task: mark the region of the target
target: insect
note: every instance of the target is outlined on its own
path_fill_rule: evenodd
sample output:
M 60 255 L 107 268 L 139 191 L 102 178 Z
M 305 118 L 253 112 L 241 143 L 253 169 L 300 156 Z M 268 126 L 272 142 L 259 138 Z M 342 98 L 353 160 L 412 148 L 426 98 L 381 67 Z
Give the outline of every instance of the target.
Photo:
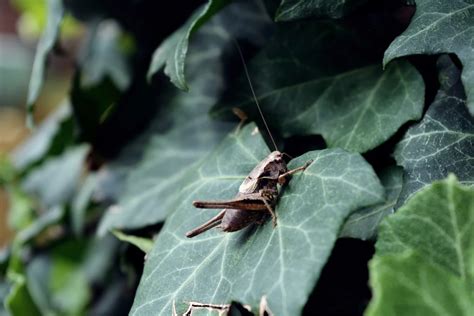
M 194 201 L 193 204 L 196 208 L 217 209 L 224 209 L 208 221 L 194 229 L 186 233 L 187 238 L 191 238 L 200 234 L 214 227 L 220 227 L 223 232 L 231 232 L 240 230 L 253 223 L 262 223 L 264 217 L 268 212 L 271 216 L 274 228 L 277 224 L 277 216 L 274 210 L 279 193 L 278 189 L 278 185 L 284 185 L 287 181 L 289 176 L 296 172 L 305 170 L 313 161 L 308 161 L 304 165 L 289 171 L 283 156 L 286 154 L 279 152 L 262 112 L 252 85 L 242 52 L 236 41 L 236 45 L 242 61 L 247 79 L 256 104 L 265 126 L 276 150 L 272 152 L 256 166 L 243 181 L 235 198 L 229 200 L 215 201 Z

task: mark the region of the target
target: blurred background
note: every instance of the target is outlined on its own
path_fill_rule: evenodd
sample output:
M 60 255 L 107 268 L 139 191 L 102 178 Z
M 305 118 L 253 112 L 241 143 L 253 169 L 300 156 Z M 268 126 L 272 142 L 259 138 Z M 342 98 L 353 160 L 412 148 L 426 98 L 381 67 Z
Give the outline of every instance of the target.
M 29 136 L 31 132 L 26 126 L 26 101 L 28 85 L 35 51 L 38 39 L 46 23 L 46 0 L 0 0 L 0 159 L 4 159 L 18 145 Z M 57 108 L 66 97 L 74 68 L 74 58 L 78 45 L 84 34 L 83 27 L 68 15 L 61 33 L 62 54 L 52 54 L 49 60 L 45 82 L 34 113 L 35 120 L 38 124 Z M 8 200 L 4 189 L 0 188 L 0 249 L 11 240 L 12 234 L 7 225 L 6 214 L 8 207 Z

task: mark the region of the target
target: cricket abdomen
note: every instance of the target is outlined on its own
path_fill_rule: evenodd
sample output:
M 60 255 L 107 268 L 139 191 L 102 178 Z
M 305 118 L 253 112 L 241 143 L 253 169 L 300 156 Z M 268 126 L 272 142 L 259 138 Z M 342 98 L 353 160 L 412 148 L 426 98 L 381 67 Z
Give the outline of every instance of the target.
M 266 214 L 266 212 L 258 211 L 253 211 L 234 209 L 227 209 L 220 225 L 222 231 L 226 232 L 230 232 L 237 231 L 255 222 L 261 221 Z

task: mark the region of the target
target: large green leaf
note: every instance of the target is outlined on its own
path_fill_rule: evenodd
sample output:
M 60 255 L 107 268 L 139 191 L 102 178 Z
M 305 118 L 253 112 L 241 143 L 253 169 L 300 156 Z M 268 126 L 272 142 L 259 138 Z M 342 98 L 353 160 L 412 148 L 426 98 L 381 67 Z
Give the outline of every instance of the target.
M 405 172 L 404 181 L 398 204 L 400 205 L 412 194 L 433 181 L 444 178 L 451 172 L 455 174 L 462 183 L 472 184 L 474 180 L 474 131 L 474 120 L 469 114 L 465 106 L 465 95 L 459 77 L 459 71 L 446 55 L 438 61 L 440 72 L 439 76 L 441 87 L 434 101 L 430 106 L 422 121 L 409 129 L 400 143 L 396 146 L 395 157 L 398 164 L 404 167 Z
M 382 143 L 395 133 L 400 126 L 409 120 L 418 119 L 421 115 L 424 97 L 424 85 L 421 77 L 414 67 L 405 62 L 393 64 L 384 71 L 379 63 L 371 64 L 376 60 L 371 44 L 364 41 L 362 36 L 358 32 L 334 23 L 318 22 L 303 22 L 282 25 L 267 46 L 249 64 L 250 75 L 255 87 L 257 97 L 270 124 L 284 136 L 316 134 L 321 134 L 330 147 L 340 147 L 351 151 L 364 152 Z M 230 112 L 230 107 L 237 107 L 251 113 L 255 111 L 255 104 L 246 80 L 241 80 L 215 109 L 216 115 L 225 115 Z M 346 51 L 351 51 L 351 58 L 347 58 Z
M 310 17 L 321 17 L 340 18 L 362 3 L 366 2 L 366 0 L 316 0 L 312 1 L 302 0 L 282 0 L 275 17 L 276 21 L 288 21 L 307 18 Z
M 384 65 L 396 58 L 416 54 L 426 54 L 455 53 L 459 58 L 463 64 L 463 71 L 462 78 L 468 97 L 468 106 L 470 111 L 474 116 L 474 55 L 471 53 L 474 48 L 474 44 L 471 40 L 474 36 L 474 19 L 471 18 L 474 13 L 474 0 L 457 0 L 447 1 L 425 0 L 416 0 L 416 11 L 409 26 L 404 33 L 395 39 L 385 52 L 384 61 Z
M 385 169 L 380 173 L 379 177 L 385 189 L 386 194 L 384 202 L 368 207 L 363 208 L 351 214 L 347 219 L 339 235 L 341 237 L 359 238 L 364 240 L 374 238 L 380 223 L 386 216 L 394 212 L 394 208 L 402 188 L 403 178 L 403 172 L 402 168 L 392 166 Z
M 164 66 L 164 72 L 170 78 L 172 83 L 182 90 L 188 90 L 188 86 L 185 77 L 185 68 L 189 42 L 191 35 L 201 27 L 207 21 L 230 1 L 228 0 L 208 0 L 207 4 L 197 9 L 184 25 L 164 41 L 157 49 L 154 53 L 149 72 L 149 77 L 152 76 Z
M 474 274 L 472 268 L 474 264 L 474 225 L 474 189 L 460 186 L 455 177 L 451 174 L 447 180 L 436 182 L 411 198 L 404 207 L 400 208 L 394 215 L 388 217 L 381 225 L 378 241 L 376 245 L 377 255 L 392 254 L 397 254 L 407 250 L 415 250 L 426 260 L 442 267 L 459 278 L 474 289 Z
M 45 67 L 48 55 L 53 48 L 56 42 L 60 29 L 64 14 L 63 4 L 62 0 L 48 0 L 48 15 L 46 27 L 39 41 L 36 52 L 33 64 L 32 72 L 30 80 L 27 102 L 28 108 L 28 120 L 30 125 L 33 125 L 32 111 L 34 110 L 34 105 L 40 93 L 45 75 Z
M 330 253 L 344 220 L 351 211 L 382 201 L 383 189 L 371 167 L 357 154 L 353 154 L 337 149 L 310 152 L 294 160 L 289 164 L 290 168 L 300 166 L 311 158 L 315 161 L 302 173 L 294 176 L 280 197 L 276 210 L 278 216 L 278 226 L 274 229 L 269 221 L 258 227 L 252 226 L 245 230 L 233 233 L 223 233 L 213 229 L 191 240 L 184 237 L 186 232 L 212 217 L 215 211 L 197 210 L 192 207 L 192 201 L 198 199 L 226 199 L 235 195 L 241 181 L 255 165 L 269 153 L 255 124 L 248 124 L 237 134 L 231 134 L 205 159 L 187 177 L 187 185 L 182 187 L 174 205 L 176 209 L 168 218 L 145 264 L 145 268 L 130 315 L 170 315 L 175 302 L 178 313 L 188 301 L 219 304 L 226 304 L 234 300 L 257 307 L 262 296 L 266 296 L 271 310 L 278 315 L 297 315 L 302 309 Z
M 370 262 L 371 285 L 374 291 L 374 297 L 365 314 L 367 316 L 427 315 L 440 316 L 468 316 L 473 314 L 474 308 L 474 295 L 465 284 L 458 278 L 438 267 L 430 264 L 420 256 L 409 252 L 395 255 L 376 257 Z
M 254 6 L 238 6 L 230 5 L 199 31 L 194 36 L 187 62 L 187 76 L 193 89 L 187 93 L 178 90 L 171 86 L 162 87 L 159 101 L 163 107 L 156 115 L 149 129 L 136 141 L 126 148 L 116 163 L 111 165 L 112 171 L 116 170 L 120 174 L 127 173 L 136 158 L 140 156 L 145 148 L 145 152 L 142 161 L 127 174 L 124 187 L 121 192 L 117 205 L 111 207 L 103 219 L 99 228 L 99 234 L 111 228 L 128 229 L 141 227 L 163 221 L 174 208 L 174 204 L 180 188 L 188 183 L 187 171 L 221 141 L 232 125 L 211 120 L 207 113 L 210 107 L 215 104 L 224 87 L 224 54 L 227 47 L 232 45 L 232 34 L 241 34 L 241 30 L 233 31 L 233 28 L 247 26 L 257 33 L 262 29 L 261 15 L 256 15 Z

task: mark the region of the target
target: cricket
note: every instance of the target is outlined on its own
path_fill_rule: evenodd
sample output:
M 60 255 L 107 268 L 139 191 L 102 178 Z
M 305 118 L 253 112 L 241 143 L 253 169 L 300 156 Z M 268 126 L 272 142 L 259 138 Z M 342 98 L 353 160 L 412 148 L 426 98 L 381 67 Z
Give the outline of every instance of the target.
M 294 169 L 288 170 L 284 157 L 286 154 L 279 151 L 265 119 L 254 90 L 243 54 L 237 42 L 235 41 L 244 69 L 245 74 L 256 105 L 263 122 L 275 149 L 275 150 L 254 167 L 254 168 L 244 180 L 240 186 L 237 194 L 233 199 L 218 201 L 194 201 L 193 204 L 195 208 L 212 209 L 222 209 L 218 214 L 205 223 L 186 233 L 186 237 L 191 238 L 203 233 L 212 228 L 216 227 L 225 232 L 232 232 L 240 230 L 254 223 L 262 224 L 265 218 L 268 213 L 271 217 L 274 229 L 277 225 L 277 215 L 274 210 L 278 200 L 279 192 L 278 186 L 282 187 L 287 183 L 290 176 L 296 172 L 303 171 L 312 163 L 312 160 L 307 161 L 304 165 Z M 245 119 L 245 115 L 239 110 L 233 110 L 241 119 L 238 129 Z

